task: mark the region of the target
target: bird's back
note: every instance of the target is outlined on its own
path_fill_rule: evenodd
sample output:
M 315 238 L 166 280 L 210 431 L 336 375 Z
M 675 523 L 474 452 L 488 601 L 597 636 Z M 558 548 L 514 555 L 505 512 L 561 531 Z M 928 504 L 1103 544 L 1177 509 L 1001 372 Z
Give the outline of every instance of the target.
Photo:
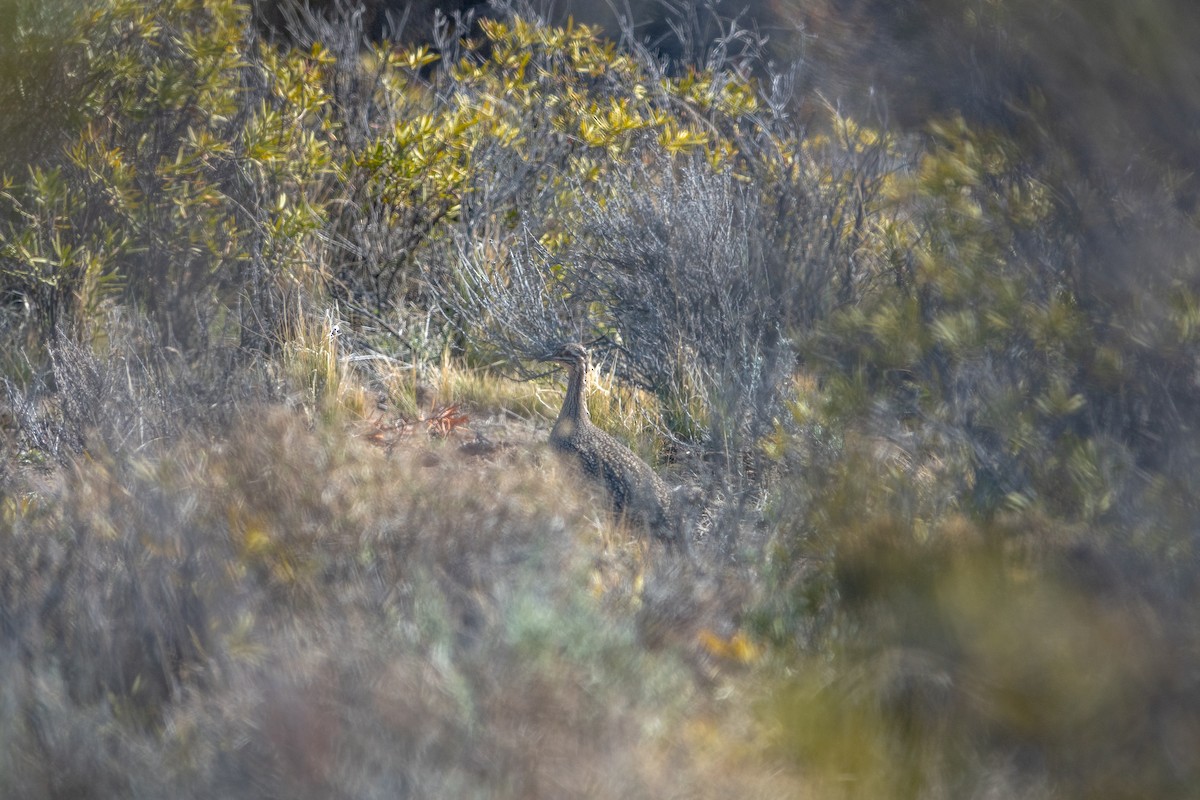
M 579 421 L 563 430 L 557 425 L 549 440 L 555 449 L 576 460 L 590 476 L 601 482 L 609 493 L 614 509 L 618 514 L 624 514 L 655 530 L 667 525 L 670 495 L 665 484 L 652 469 L 626 446 L 607 433 L 587 421 Z

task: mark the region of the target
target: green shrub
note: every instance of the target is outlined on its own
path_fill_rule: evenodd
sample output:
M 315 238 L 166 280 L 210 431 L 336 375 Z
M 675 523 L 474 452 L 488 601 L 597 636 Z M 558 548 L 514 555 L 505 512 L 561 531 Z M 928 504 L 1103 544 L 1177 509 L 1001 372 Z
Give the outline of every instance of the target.
M 234 2 L 145 4 L 116 1 L 96 4 L 74 18 L 72 36 L 88 44 L 81 59 L 82 111 L 88 121 L 55 159 L 27 174 L 7 174 L 0 247 L 6 295 L 27 298 L 42 330 L 89 338 L 99 335 L 97 319 L 103 304 L 116 298 L 140 308 L 154 323 L 162 342 L 190 349 L 214 339 L 262 345 L 281 314 L 278 294 L 307 279 L 304 270 L 320 266 L 308 260 L 304 237 L 321 222 L 322 178 L 330 172 L 317 53 L 310 59 L 277 54 L 248 35 L 245 8 Z

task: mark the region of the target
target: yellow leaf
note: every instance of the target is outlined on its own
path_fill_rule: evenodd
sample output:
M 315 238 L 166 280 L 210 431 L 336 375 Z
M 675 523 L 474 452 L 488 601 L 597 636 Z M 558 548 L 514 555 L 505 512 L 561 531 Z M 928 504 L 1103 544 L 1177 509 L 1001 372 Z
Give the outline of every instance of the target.
M 759 648 L 751 642 L 743 632 L 738 632 L 728 639 L 724 638 L 708 629 L 702 629 L 697 636 L 698 644 L 712 656 L 741 664 L 749 664 L 757 660 L 760 655 Z

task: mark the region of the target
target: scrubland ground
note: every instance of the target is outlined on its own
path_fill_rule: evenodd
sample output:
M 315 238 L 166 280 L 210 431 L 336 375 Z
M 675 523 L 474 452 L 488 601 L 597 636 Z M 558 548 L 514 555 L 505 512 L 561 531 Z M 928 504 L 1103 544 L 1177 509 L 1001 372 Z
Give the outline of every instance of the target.
M 712 2 L 680 5 L 669 42 L 542 19 L 531 7 L 495 6 L 483 17 L 416 21 L 407 46 L 368 40 L 359 3 L 14 2 L 0 33 L 0 109 L 0 201 L 0 797 L 608 797 L 1187 798 L 1200 792 L 1200 486 L 1200 290 L 1194 96 L 1186 89 L 1198 20 L 1168 0 L 1143 3 L 1136 37 L 1082 0 L 972 5 L 801 2 L 751 9 L 814 34 L 771 42 Z M 674 488 L 688 555 L 668 550 L 609 514 L 604 496 L 544 446 L 564 388 L 536 357 L 564 341 L 588 342 L 596 365 L 588 386 L 592 419 L 644 457 Z M 1061 19 L 1079 22 L 1077 40 L 1062 42 Z
M 17 470 L 5 502 L 4 594 L 6 623 L 3 794 L 14 797 L 61 796 L 682 796 L 777 795 L 798 789 L 757 754 L 765 733 L 752 725 L 754 696 L 746 672 L 757 653 L 736 623 L 737 603 L 719 595 L 714 572 L 660 553 L 615 520 L 544 448 L 545 417 L 491 424 L 486 448 L 468 430 L 484 407 L 458 406 L 449 430 L 416 418 L 344 412 L 323 417 L 279 401 L 241 406 L 216 437 L 189 431 L 124 458 L 93 450 L 65 467 Z M 493 385 L 495 407 L 504 408 L 504 387 Z

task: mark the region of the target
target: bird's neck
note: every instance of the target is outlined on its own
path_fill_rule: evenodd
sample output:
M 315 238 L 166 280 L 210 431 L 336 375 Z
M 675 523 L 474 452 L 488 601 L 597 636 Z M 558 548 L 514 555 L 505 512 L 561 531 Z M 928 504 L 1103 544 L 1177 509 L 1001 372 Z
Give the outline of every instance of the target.
M 584 395 L 584 385 L 587 369 L 586 364 L 572 364 L 569 370 L 569 381 L 562 408 L 554 429 L 567 433 L 566 429 L 590 422 L 589 415 Z

